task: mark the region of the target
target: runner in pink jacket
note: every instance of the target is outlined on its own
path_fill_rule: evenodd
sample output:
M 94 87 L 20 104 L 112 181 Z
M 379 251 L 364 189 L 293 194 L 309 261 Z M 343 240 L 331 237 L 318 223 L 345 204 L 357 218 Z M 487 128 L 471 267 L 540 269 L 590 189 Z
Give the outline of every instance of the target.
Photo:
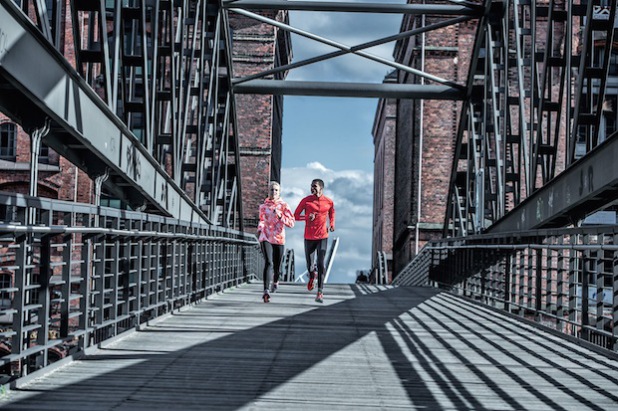
M 280 275 L 281 263 L 284 251 L 285 237 L 285 227 L 294 227 L 295 220 L 290 208 L 287 203 L 280 198 L 280 184 L 272 180 L 269 184 L 269 196 L 259 208 L 259 221 L 257 229 L 258 237 L 265 259 L 265 264 L 263 273 L 264 289 L 263 299 L 266 304 L 270 301 L 270 291 L 276 291 Z

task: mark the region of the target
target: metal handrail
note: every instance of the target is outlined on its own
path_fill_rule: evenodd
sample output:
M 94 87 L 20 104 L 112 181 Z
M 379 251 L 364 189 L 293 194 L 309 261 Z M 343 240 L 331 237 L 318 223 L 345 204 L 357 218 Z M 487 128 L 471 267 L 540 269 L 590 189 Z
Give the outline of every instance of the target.
M 0 288 L 0 377 L 11 384 L 30 378 L 36 371 L 64 358 L 80 356 L 89 348 L 116 337 L 126 331 L 135 330 L 148 321 L 205 298 L 212 294 L 259 277 L 263 260 L 257 240 L 253 235 L 221 227 L 188 222 L 166 217 L 90 205 L 36 198 L 6 193 L 0 193 Z M 34 224 L 28 224 L 33 212 L 36 216 Z
M 248 245 L 259 245 L 258 239 L 239 239 L 220 236 L 210 236 L 180 233 L 164 233 L 153 231 L 112 229 L 99 227 L 80 227 L 58 226 L 36 226 L 28 225 L 0 224 L 0 233 L 14 233 L 21 234 L 25 233 L 48 234 L 96 234 L 111 235 L 131 237 L 148 237 L 171 238 L 181 238 L 187 240 L 204 240 L 245 244 Z
M 282 277 L 283 281 L 291 282 L 295 281 L 295 258 L 293 249 L 286 249 L 283 257 L 281 266 L 282 270 Z
M 576 338 L 612 351 L 618 351 L 618 300 L 612 296 L 618 295 L 618 244 L 618 225 L 609 225 L 530 231 L 501 236 L 495 234 L 443 239 L 427 243 L 421 251 L 394 279 L 393 285 L 425 285 L 438 287 L 539 323 Z

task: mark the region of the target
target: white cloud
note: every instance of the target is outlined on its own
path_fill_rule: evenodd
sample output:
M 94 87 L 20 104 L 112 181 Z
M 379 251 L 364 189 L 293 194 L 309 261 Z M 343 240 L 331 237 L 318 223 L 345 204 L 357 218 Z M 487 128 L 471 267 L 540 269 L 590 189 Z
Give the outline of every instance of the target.
M 290 23 L 293 27 L 327 40 L 351 47 L 384 38 L 398 33 L 401 25 L 401 14 L 386 14 L 291 11 L 290 16 Z M 289 80 L 311 81 L 381 82 L 385 75 L 393 70 L 390 66 L 358 56 L 348 54 L 292 70 L 289 75 Z M 332 52 L 340 49 L 319 41 L 296 34 L 292 34 L 292 41 L 294 53 L 294 61 L 298 61 Z M 394 41 L 363 50 L 363 51 L 390 61 L 394 60 L 392 57 Z M 406 3 L 403 0 L 393 2 Z
M 282 198 L 289 204 L 293 211 L 302 198 L 310 194 L 310 184 L 313 179 L 320 178 L 325 182 L 325 194 L 334 201 L 336 213 L 336 231 L 330 234 L 329 247 L 335 237 L 339 237 L 339 245 L 330 276 L 329 281 L 333 283 L 350 283 L 356 281 L 356 271 L 362 269 L 369 269 L 371 265 L 371 244 L 373 175 L 367 172 L 359 170 L 346 170 L 336 171 L 316 161 L 309 163 L 304 167 L 282 168 Z M 306 267 L 304 255 L 304 222 L 298 222 L 294 228 L 286 230 L 286 248 L 294 249 L 296 264 L 296 274 L 300 275 L 305 271 Z

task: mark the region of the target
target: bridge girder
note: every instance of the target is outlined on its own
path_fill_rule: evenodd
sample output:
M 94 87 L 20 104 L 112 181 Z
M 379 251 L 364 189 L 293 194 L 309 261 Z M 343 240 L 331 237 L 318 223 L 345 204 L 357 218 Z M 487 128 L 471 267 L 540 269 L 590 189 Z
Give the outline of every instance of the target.
M 430 98 L 458 100 L 463 97 L 465 87 L 452 80 L 440 78 L 426 72 L 376 56 L 363 50 L 379 45 L 407 38 L 441 28 L 479 18 L 484 10 L 480 6 L 467 2 L 460 6 L 436 4 L 419 5 L 413 4 L 357 3 L 347 2 L 293 2 L 270 0 L 262 0 L 250 1 L 223 1 L 224 6 L 229 12 L 239 14 L 276 27 L 339 50 L 321 55 L 233 80 L 233 92 L 239 94 L 265 94 L 350 97 L 388 97 L 413 99 Z M 281 9 L 285 10 L 371 13 L 391 13 L 425 15 L 435 15 L 445 17 L 443 21 L 361 44 L 352 46 L 340 43 L 297 28 L 250 11 L 253 9 Z M 298 82 L 271 79 L 271 75 L 349 54 L 353 54 L 418 76 L 448 87 L 448 89 L 442 89 L 431 86 L 392 84 L 350 84 L 324 81 L 316 82 Z
M 487 12 L 482 20 L 472 58 L 468 87 L 469 95 L 462 108 L 454 158 L 445 221 L 445 236 L 462 236 L 487 231 L 498 232 L 570 225 L 598 209 L 612 205 L 615 197 L 615 171 L 612 166 L 593 163 L 585 158 L 607 158 L 607 153 L 614 151 L 613 144 L 604 144 L 593 151 L 604 139 L 603 111 L 614 32 L 616 1 L 609 1 L 606 7 L 593 6 L 594 1 L 581 5 L 551 0 L 543 3 L 510 0 L 501 2 L 486 2 Z M 609 150 L 601 155 L 598 150 Z M 576 146 L 581 148 L 576 156 Z
M 52 129 L 43 141 L 94 178 L 109 175 L 103 186 L 112 194 L 124 200 L 133 208 L 176 217 L 188 221 L 206 222 L 242 229 L 238 151 L 235 136 L 236 120 L 231 88 L 231 44 L 226 17 L 218 1 L 207 0 L 172 2 L 152 2 L 148 0 L 72 2 L 67 12 L 73 31 L 75 58 L 74 68 L 56 49 L 60 43 L 64 2 L 52 2 L 52 12 L 42 2 L 20 1 L 23 11 L 12 1 L 2 0 L 0 10 L 3 20 L 0 71 L 4 91 L 0 103 L 4 112 L 27 129 L 40 126 L 49 117 Z M 36 15 L 35 22 L 28 19 L 27 14 Z
M 351 2 L 311 1 L 263 0 L 222 0 L 223 7 L 230 9 L 235 8 L 249 10 L 284 10 L 307 11 L 340 12 L 375 13 L 384 13 L 407 14 L 422 15 L 420 14 L 446 16 L 455 15 L 459 16 L 463 15 L 478 16 L 483 7 L 472 2 L 460 2 L 460 4 L 400 4 L 380 2 L 368 3 Z
M 459 88 L 440 85 L 389 84 L 355 83 L 321 82 L 278 80 L 251 80 L 234 86 L 234 92 L 238 94 L 257 94 L 280 95 L 315 96 L 352 97 L 372 97 L 406 99 L 462 100 L 465 96 L 465 91 Z

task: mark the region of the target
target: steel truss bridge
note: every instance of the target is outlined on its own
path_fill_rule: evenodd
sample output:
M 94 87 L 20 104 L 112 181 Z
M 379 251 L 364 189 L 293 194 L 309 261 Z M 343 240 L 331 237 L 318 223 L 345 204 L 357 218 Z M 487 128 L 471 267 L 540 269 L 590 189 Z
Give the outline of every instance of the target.
M 454 100 L 461 104 L 445 218 L 444 240 L 429 243 L 396 279 L 398 285 L 434 285 L 557 330 L 565 336 L 615 353 L 618 349 L 618 254 L 616 225 L 583 226 L 585 218 L 600 210 L 615 212 L 618 142 L 608 127 L 608 104 L 617 93 L 614 42 L 616 0 L 582 2 L 525 0 L 420 2 L 401 4 L 313 1 L 241 0 L 82 0 L 69 2 L 65 18 L 63 1 L 0 0 L 0 109 L 31 135 L 30 194 L 1 193 L 1 248 L 14 280 L 2 286 L 2 316 L 13 319 L 0 335 L 7 353 L 1 359 L 6 382 L 25 377 L 63 358 L 76 356 L 129 330 L 145 327 L 151 320 L 226 289 L 249 281 L 261 272 L 261 258 L 255 237 L 243 231 L 235 95 L 240 93 Z M 334 47 L 336 51 L 244 78 L 234 78 L 228 14 L 237 13 Z M 469 58 L 469 74 L 465 84 L 437 77 L 410 65 L 387 61 L 366 51 L 370 47 L 408 38 L 460 23 L 475 24 L 475 40 Z M 412 16 L 430 16 L 437 22 L 360 45 L 342 44 L 259 15 L 260 9 L 346 13 L 393 13 Z M 274 80 L 273 74 L 348 54 L 354 54 L 415 75 L 419 82 L 412 84 L 370 84 Z M 93 205 L 47 199 L 37 194 L 38 156 L 43 142 L 89 175 L 96 182 Z M 66 23 L 72 27 L 74 62 L 60 52 Z M 100 206 L 101 193 L 120 199 L 129 211 Z

